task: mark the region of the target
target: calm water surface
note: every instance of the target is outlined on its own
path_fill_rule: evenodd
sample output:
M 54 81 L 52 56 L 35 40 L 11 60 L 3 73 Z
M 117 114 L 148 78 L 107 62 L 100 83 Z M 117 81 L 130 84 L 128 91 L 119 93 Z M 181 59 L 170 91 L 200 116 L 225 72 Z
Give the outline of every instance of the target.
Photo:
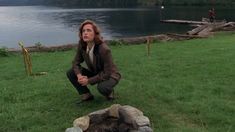
M 31 46 L 38 42 L 42 43 L 44 45 L 58 45 L 72 43 L 76 43 L 78 40 L 77 35 L 77 31 L 80 23 L 86 19 L 94 20 L 101 27 L 103 39 L 114 39 L 118 38 L 140 36 L 174 32 L 178 33 L 185 32 L 192 28 L 186 25 L 168 24 L 160 23 L 159 20 L 164 19 L 176 19 L 197 20 L 201 20 L 202 17 L 207 17 L 207 12 L 210 7 L 166 7 L 162 11 L 158 7 L 154 8 L 116 8 L 112 9 L 106 8 L 84 9 L 66 9 L 57 7 L 35 6 L 7 6 L 9 7 L 2 6 L 0 9 L 0 47 L 17 48 L 19 40 L 24 42 L 26 46 Z M 231 21 L 235 21 L 235 17 L 232 12 L 235 12 L 235 9 L 229 8 L 216 8 L 218 19 L 225 19 Z

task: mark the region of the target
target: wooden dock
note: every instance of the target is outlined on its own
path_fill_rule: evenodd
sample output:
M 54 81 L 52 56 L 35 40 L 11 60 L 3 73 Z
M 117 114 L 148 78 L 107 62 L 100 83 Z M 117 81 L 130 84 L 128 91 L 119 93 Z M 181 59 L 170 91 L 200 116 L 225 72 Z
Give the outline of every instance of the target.
M 203 25 L 204 24 L 208 24 L 208 22 L 202 21 L 196 21 L 182 20 L 176 20 L 173 19 L 169 20 L 161 20 L 161 22 L 170 23 L 184 24 L 198 24 Z

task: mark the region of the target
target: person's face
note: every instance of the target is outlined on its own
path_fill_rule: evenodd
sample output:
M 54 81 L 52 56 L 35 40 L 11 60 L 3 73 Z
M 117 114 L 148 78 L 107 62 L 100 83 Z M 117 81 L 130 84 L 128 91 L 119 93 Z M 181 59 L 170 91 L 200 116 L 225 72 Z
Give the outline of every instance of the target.
M 90 42 L 94 41 L 95 34 L 91 24 L 87 24 L 83 26 L 82 33 L 82 38 L 84 42 Z

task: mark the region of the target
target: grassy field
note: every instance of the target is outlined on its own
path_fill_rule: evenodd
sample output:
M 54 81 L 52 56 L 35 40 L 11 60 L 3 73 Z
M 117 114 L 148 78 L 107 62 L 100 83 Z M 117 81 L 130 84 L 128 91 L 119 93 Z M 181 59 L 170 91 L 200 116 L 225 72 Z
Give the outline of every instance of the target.
M 65 73 L 71 66 L 71 62 L 75 54 L 75 50 L 63 52 L 43 53 L 32 53 L 33 73 L 44 71 L 49 73 L 47 75 L 31 77 L 27 77 L 25 74 L 22 56 L 18 54 L 7 57 L 0 57 L 0 132 L 27 132 L 63 132 L 66 128 L 71 127 L 73 120 L 90 112 L 108 107 L 114 103 L 118 103 L 122 105 L 131 105 L 143 111 L 145 115 L 149 117 L 154 131 L 165 132 L 169 131 L 184 132 L 231 132 L 235 130 L 235 44 L 235 33 L 223 33 L 207 39 L 198 39 L 194 40 L 156 43 L 152 44 L 151 53 L 150 57 L 146 56 L 146 45 L 120 46 L 112 46 L 113 57 L 123 77 L 116 89 L 116 93 L 119 97 L 113 102 L 109 102 L 97 92 L 96 87 L 90 87 L 95 96 L 95 100 L 91 102 L 78 105 L 75 103 L 79 98 L 77 93 L 67 79 Z

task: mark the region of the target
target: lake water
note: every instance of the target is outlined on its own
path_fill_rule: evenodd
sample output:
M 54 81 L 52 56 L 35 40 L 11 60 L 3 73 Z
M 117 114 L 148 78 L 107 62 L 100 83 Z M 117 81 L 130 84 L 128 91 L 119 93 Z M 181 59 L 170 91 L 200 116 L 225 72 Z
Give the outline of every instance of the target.
M 209 7 L 165 7 L 162 11 L 159 7 L 153 8 L 112 8 L 74 9 L 68 9 L 56 7 L 38 6 L 0 6 L 0 47 L 17 48 L 19 41 L 23 41 L 27 47 L 39 42 L 44 45 L 59 45 L 71 43 L 77 43 L 78 40 L 77 33 L 78 28 L 81 22 L 87 19 L 93 20 L 101 27 L 103 39 L 113 39 L 126 37 L 130 37 L 168 33 L 182 33 L 192 28 L 185 25 L 170 24 L 160 23 L 159 20 L 164 19 L 176 19 L 197 20 L 201 20 L 202 17 L 207 17 Z M 227 7 L 226 8 L 218 7 L 216 9 L 216 15 L 217 19 L 225 19 L 229 21 L 235 21 L 235 17 L 233 14 L 235 9 Z

